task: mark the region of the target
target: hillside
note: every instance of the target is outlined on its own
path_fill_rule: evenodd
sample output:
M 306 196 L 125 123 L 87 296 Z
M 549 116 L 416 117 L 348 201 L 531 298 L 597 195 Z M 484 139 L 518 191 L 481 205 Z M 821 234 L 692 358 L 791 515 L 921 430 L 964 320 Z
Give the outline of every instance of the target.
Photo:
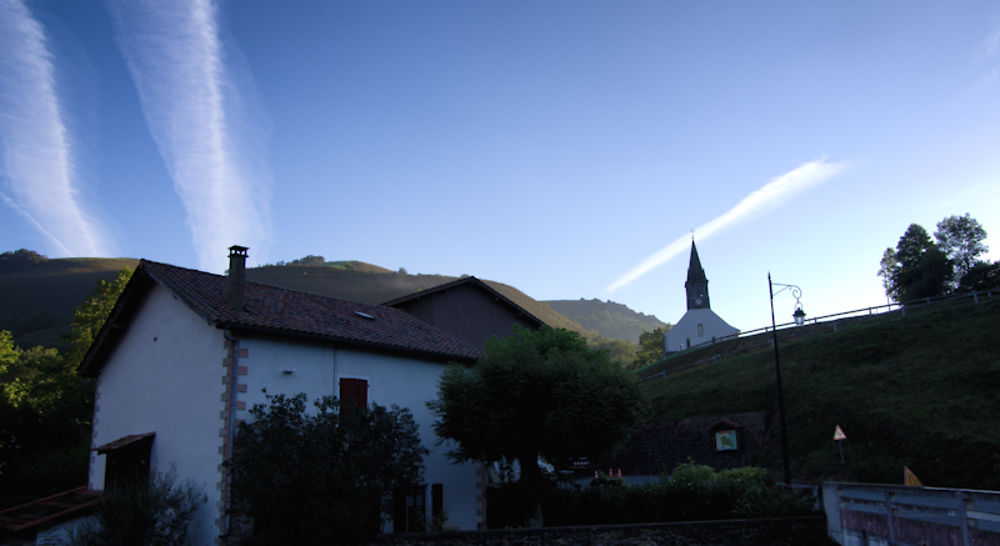
M 76 258 L 49 259 L 29 251 L 4 252 L 0 261 L 0 330 L 9 330 L 13 333 L 16 343 L 22 346 L 39 345 L 61 347 L 65 344 L 63 336 L 68 330 L 68 326 L 74 310 L 95 288 L 99 280 L 111 280 L 120 269 L 135 266 L 139 261 L 134 259 Z
M 63 337 L 68 330 L 73 311 L 95 288 L 99 280 L 111 280 L 120 269 L 135 266 L 139 260 L 123 258 L 70 258 L 50 259 L 24 249 L 0 254 L 0 330 L 11 330 L 17 344 L 23 346 L 38 345 L 64 347 Z M 341 298 L 373 303 L 380 303 L 455 280 L 457 277 L 438 275 L 411 275 L 358 261 L 327 261 L 320 256 L 309 256 L 286 264 L 263 266 L 246 270 L 249 280 Z M 551 326 L 564 328 L 579 332 L 592 340 L 600 339 L 600 334 L 590 330 L 511 286 L 493 281 L 483 281 Z
M 830 325 L 808 336 L 781 340 L 780 350 L 793 478 L 797 481 L 817 481 L 828 478 L 871 482 L 900 483 L 903 465 L 909 466 L 927 485 L 991 489 L 1000 489 L 1000 441 L 995 432 L 1000 424 L 997 408 L 997 390 L 1000 385 L 1000 328 L 1000 299 L 995 296 L 976 305 L 969 301 L 911 311 L 904 317 L 897 313 L 841 325 L 836 333 Z M 768 411 L 770 453 L 760 462 L 777 470 L 780 464 L 773 353 L 769 347 L 700 366 L 642 384 L 652 399 L 652 413 L 658 420 L 759 410 Z M 841 465 L 832 434 L 839 424 L 849 437 L 844 444 L 847 465 Z M 709 357 L 712 348 L 700 351 Z
M 587 300 L 582 298 L 578 300 L 548 300 L 544 302 L 556 311 L 568 317 L 587 329 L 596 331 L 607 337 L 638 344 L 640 334 L 668 325 L 659 320 L 656 316 L 636 312 L 622 304 L 610 301 L 601 301 L 597 299 Z

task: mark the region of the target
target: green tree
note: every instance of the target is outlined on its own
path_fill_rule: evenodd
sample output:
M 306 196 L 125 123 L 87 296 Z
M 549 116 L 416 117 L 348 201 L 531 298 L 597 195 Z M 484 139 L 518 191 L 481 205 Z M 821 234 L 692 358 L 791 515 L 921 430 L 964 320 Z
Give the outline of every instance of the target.
M 0 254 L 0 272 L 7 273 L 27 269 L 34 265 L 45 262 L 48 258 L 34 251 L 21 248 L 15 251 L 7 251 Z
M 668 325 L 663 327 L 659 327 L 651 331 L 640 334 L 639 341 L 639 349 L 631 369 L 641 369 L 662 359 L 664 355 L 663 337 L 672 327 Z
M 507 462 L 518 461 L 520 469 L 520 483 L 525 494 L 526 524 L 542 524 L 538 500 L 545 481 L 539 465 L 539 456 L 558 465 L 572 458 L 589 457 L 595 461 L 610 453 L 625 440 L 638 419 L 641 409 L 641 398 L 636 377 L 610 361 L 606 352 L 590 349 L 579 333 L 544 327 L 536 332 L 516 327 L 511 335 L 502 339 L 495 337 L 487 342 L 485 355 L 474 367 L 451 366 L 441 377 L 438 399 L 427 404 L 436 416 L 434 428 L 439 437 L 455 441 L 454 449 L 448 454 L 457 461 Z
M 625 341 L 609 338 L 596 333 L 595 337 L 588 341 L 588 345 L 596 350 L 606 351 L 610 360 L 623 367 L 627 367 L 631 365 L 635 358 L 639 347 L 636 344 Z
M 982 242 L 986 239 L 986 232 L 979 222 L 967 213 L 963 216 L 953 215 L 943 219 L 937 225 L 937 230 L 934 234 L 938 246 L 954 264 L 956 285 L 970 271 L 977 261 L 978 257 L 985 253 L 989 248 Z
M 880 273 L 885 275 L 888 280 L 887 294 L 899 303 L 914 299 L 944 295 L 949 291 L 954 273 L 952 263 L 941 249 L 936 246 L 924 228 L 916 224 L 911 224 L 898 242 L 894 251 L 887 249 L 882 258 Z
M 280 395 L 268 396 L 268 405 L 258 404 L 251 409 L 251 421 L 239 425 L 231 467 L 234 516 L 252 522 L 254 539 L 262 544 L 335 544 L 367 541 L 379 531 L 387 499 L 394 490 L 420 483 L 423 470 L 422 459 L 428 452 L 420 443 L 418 428 L 408 410 L 371 404 L 366 408 L 342 408 L 335 397 L 325 397 L 314 402 L 315 410 L 307 412 L 305 394 L 290 396 Z
M 326 261 L 324 257 L 320 255 L 307 255 L 307 256 L 288 262 L 287 265 L 292 266 L 322 266 L 326 264 Z
M 124 269 L 112 281 L 100 281 L 92 294 L 75 311 L 68 338 L 72 346 L 64 354 L 53 348 L 36 347 L 25 349 L 15 347 L 9 332 L 0 332 L 0 490 L 4 496 L 0 503 L 8 504 L 65 490 L 85 483 L 89 449 L 94 387 L 92 383 L 79 377 L 76 372 L 79 363 L 107 318 L 132 272 Z M 31 255 L 22 253 L 18 259 L 35 259 Z
M 8 505 L 78 486 L 85 482 L 88 457 L 92 387 L 81 380 L 56 349 L 40 347 L 22 349 L 14 346 L 9 332 L 1 331 L 0 336 L 0 491 L 4 492 L 0 505 Z
M 984 261 L 976 261 L 968 271 L 962 277 L 959 285 L 958 290 L 963 291 L 970 291 L 975 290 L 979 291 L 990 290 L 995 290 L 1000 288 L 1000 262 L 991 263 Z
M 67 337 L 70 347 L 66 354 L 66 359 L 69 364 L 74 367 L 78 366 L 88 350 L 113 309 L 118 299 L 134 272 L 133 268 L 126 268 L 117 272 L 115 278 L 110 280 L 100 280 L 97 284 L 93 293 L 82 303 L 76 309 L 70 324 L 70 333 Z

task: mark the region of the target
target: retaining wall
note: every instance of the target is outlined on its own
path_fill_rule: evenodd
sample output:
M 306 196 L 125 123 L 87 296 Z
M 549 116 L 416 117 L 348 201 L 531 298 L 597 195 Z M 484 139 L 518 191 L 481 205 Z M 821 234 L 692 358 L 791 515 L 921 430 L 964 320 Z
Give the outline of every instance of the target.
M 449 546 L 500 546 L 585 545 L 597 546 L 626 545 L 737 545 L 764 546 L 793 545 L 824 545 L 833 544 L 826 535 L 826 524 L 824 516 L 807 516 L 805 517 L 757 519 L 598 526 L 427 533 L 398 534 L 381 536 L 371 544 L 382 546 L 419 546 L 431 544 Z

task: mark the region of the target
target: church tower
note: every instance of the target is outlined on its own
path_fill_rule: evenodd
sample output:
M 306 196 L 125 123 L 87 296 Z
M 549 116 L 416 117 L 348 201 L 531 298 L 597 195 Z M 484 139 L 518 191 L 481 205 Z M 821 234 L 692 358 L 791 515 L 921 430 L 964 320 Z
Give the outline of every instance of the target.
M 728 324 L 710 308 L 708 281 L 695 244 L 692 240 L 690 257 L 685 288 L 687 298 L 687 310 L 678 322 L 664 335 L 663 344 L 665 355 L 707 343 L 713 343 L 720 339 L 738 334 L 739 330 Z
M 685 286 L 687 297 L 687 309 L 710 309 L 708 289 L 708 281 L 701 263 L 694 241 L 692 239 L 689 264 Z

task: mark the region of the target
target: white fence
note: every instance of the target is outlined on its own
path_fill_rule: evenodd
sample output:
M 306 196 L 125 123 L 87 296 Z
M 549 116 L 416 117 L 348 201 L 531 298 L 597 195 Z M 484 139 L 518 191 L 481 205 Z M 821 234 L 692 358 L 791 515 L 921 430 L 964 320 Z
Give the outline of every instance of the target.
M 843 546 L 870 545 L 946 545 L 963 546 L 1000 545 L 1000 492 L 957 489 L 827 482 L 823 486 L 823 501 L 830 538 Z

